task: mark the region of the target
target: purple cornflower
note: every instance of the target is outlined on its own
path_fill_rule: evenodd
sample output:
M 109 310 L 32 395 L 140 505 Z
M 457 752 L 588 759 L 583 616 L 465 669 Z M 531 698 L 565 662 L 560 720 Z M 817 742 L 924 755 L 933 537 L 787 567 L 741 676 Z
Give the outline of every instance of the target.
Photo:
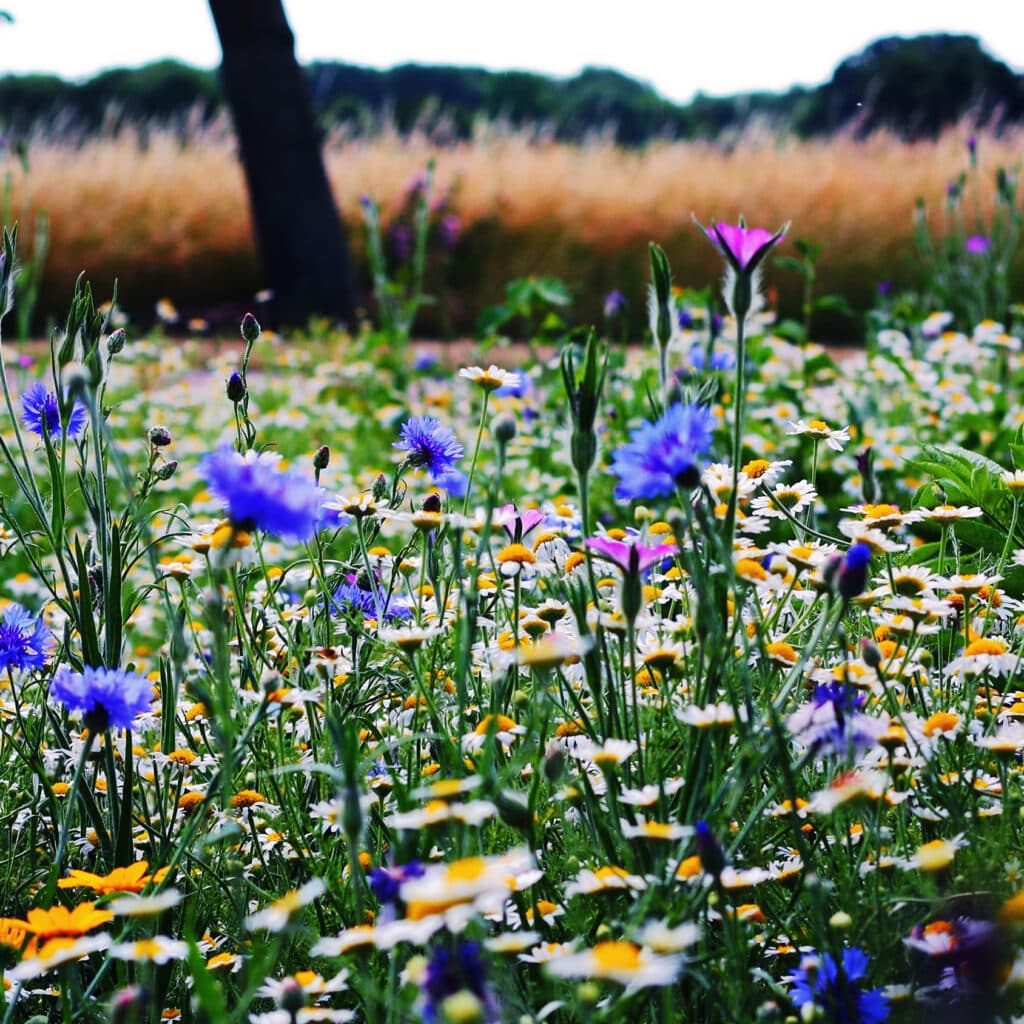
M 844 682 L 833 682 L 816 685 L 812 700 L 791 715 L 787 724 L 791 733 L 817 755 L 854 753 L 869 746 L 888 729 L 884 720 L 860 713 L 866 702 L 866 696 Z
M 585 545 L 602 557 L 614 563 L 626 573 L 640 573 L 676 554 L 679 548 L 673 544 L 665 544 L 654 546 L 645 546 L 634 537 L 632 543 L 617 540 L 604 536 L 598 536 L 585 539 Z
M 605 297 L 603 307 L 603 313 L 606 318 L 611 318 L 617 316 L 624 309 L 626 302 L 626 297 L 620 290 L 611 290 Z
M 451 430 L 432 417 L 412 417 L 401 426 L 401 440 L 393 444 L 394 448 L 406 452 L 405 462 L 409 467 L 426 469 L 435 483 L 439 483 L 459 472 L 454 464 L 463 457 L 464 449 Z
M 804 956 L 791 978 L 793 984 L 792 1003 L 799 1008 L 809 1005 L 820 1013 L 820 1018 L 827 1024 L 881 1024 L 889 1017 L 890 1007 L 881 989 L 866 989 L 862 984 L 870 958 L 860 949 L 850 948 L 843 951 L 841 966 L 827 953 Z
M 677 486 L 695 487 L 700 479 L 699 459 L 710 446 L 715 421 L 711 412 L 702 406 L 684 405 L 676 401 L 655 423 L 645 422 L 633 432 L 629 441 L 614 452 L 610 471 L 620 479 L 614 493 L 618 500 L 648 500 L 673 494 Z
M 36 382 L 21 395 L 22 413 L 22 422 L 28 430 L 40 437 L 47 435 L 52 439 L 60 438 L 62 427 L 58 403 L 56 394 L 48 391 L 44 383 Z M 85 428 L 87 413 L 85 406 L 76 399 L 66 422 L 68 438 L 77 438 Z
M 198 468 L 213 494 L 227 505 L 228 516 L 235 528 L 242 530 L 260 529 L 282 537 L 305 541 L 313 537 L 320 521 L 324 492 L 314 481 L 294 472 L 282 471 L 276 467 L 281 458 L 276 453 L 248 451 L 244 456 L 229 448 L 224 447 L 203 457 Z
M 989 238 L 984 235 L 971 235 L 965 241 L 965 251 L 971 255 L 985 255 L 989 250 L 991 246 Z
M 43 668 L 52 639 L 52 633 L 40 618 L 35 618 L 24 608 L 17 604 L 10 604 L 0 617 L 0 670 L 17 671 Z
M 697 822 L 695 829 L 695 845 L 702 869 L 717 881 L 720 877 L 726 865 L 726 854 L 714 833 L 705 821 L 701 820 Z
M 144 677 L 118 669 L 85 667 L 82 672 L 74 672 L 65 665 L 58 669 L 51 683 L 50 696 L 71 711 L 82 713 L 85 726 L 95 733 L 110 728 L 120 730 L 130 729 L 136 716 L 149 709 L 154 696 L 152 683 Z
M 736 225 L 712 221 L 711 228 L 701 228 L 710 241 L 717 247 L 734 271 L 738 273 L 750 273 L 758 266 L 772 248 L 780 242 L 789 226 L 787 225 L 774 234 L 762 228 L 747 228 L 741 217 L 740 223 Z

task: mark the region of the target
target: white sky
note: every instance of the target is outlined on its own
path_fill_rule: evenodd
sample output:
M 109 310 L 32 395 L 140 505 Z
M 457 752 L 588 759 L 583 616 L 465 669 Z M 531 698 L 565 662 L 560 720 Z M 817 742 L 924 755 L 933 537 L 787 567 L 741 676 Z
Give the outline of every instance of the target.
M 814 85 L 827 79 L 838 62 L 881 36 L 944 31 L 977 35 L 987 50 L 1019 72 L 1024 70 L 1024 11 L 1017 0 L 711 0 L 441 0 L 284 0 L 301 60 L 331 59 L 383 68 L 410 61 L 533 70 L 568 77 L 587 65 L 610 66 L 654 85 L 665 97 L 685 102 L 697 91 L 717 95 L 760 89 L 776 91 L 798 83 Z M 166 56 L 211 68 L 219 62 L 219 48 L 206 0 L 0 0 L 0 8 L 14 14 L 15 25 L 0 24 L 0 74 L 45 71 L 71 78 L 87 76 L 103 68 L 138 65 Z

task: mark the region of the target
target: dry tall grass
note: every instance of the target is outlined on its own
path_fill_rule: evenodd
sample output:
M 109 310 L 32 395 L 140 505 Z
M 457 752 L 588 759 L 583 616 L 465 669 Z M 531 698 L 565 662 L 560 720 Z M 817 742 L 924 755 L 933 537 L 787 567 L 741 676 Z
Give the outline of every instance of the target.
M 580 147 L 490 128 L 470 142 L 441 148 L 422 137 L 403 138 L 387 133 L 368 139 L 329 138 L 325 151 L 331 180 L 346 222 L 358 226 L 358 197 L 367 192 L 394 209 L 412 177 L 434 158 L 439 188 L 454 188 L 454 207 L 465 227 L 462 251 L 452 270 L 462 296 L 455 313 L 469 314 L 496 298 L 505 279 L 532 273 L 552 273 L 567 279 L 583 299 L 583 312 L 593 315 L 603 292 L 610 288 L 639 289 L 646 274 L 646 242 L 654 238 L 667 248 L 678 281 L 702 285 L 718 273 L 718 259 L 691 225 L 690 217 L 732 219 L 742 211 L 752 223 L 773 227 L 791 219 L 792 235 L 822 242 L 821 285 L 863 303 L 879 278 L 907 278 L 912 272 L 912 209 L 922 195 L 939 218 L 945 185 L 966 167 L 965 131 L 952 130 L 936 141 L 907 144 L 883 133 L 866 140 L 795 141 L 753 131 L 728 148 L 710 143 L 657 143 L 639 151 L 625 151 L 601 139 Z M 28 177 L 11 161 L 15 215 L 27 226 L 40 208 L 49 214 L 52 240 L 42 301 L 59 309 L 82 269 L 104 290 L 116 275 L 130 305 L 168 294 L 188 306 L 247 296 L 262 286 L 252 242 L 243 178 L 230 131 L 223 124 L 181 137 L 169 131 L 129 132 L 76 144 L 41 137 L 31 147 Z M 1019 164 L 1024 132 L 979 140 L 982 178 L 988 187 L 998 166 Z M 775 280 L 785 295 L 795 293 L 796 282 L 779 273 Z M 353 227 L 353 247 L 362 253 L 361 229 Z

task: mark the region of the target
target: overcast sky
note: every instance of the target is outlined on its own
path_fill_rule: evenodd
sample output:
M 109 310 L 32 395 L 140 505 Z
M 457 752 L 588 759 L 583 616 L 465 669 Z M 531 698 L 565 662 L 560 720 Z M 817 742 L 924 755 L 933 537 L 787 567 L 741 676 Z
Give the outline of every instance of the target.
M 284 0 L 301 60 L 330 59 L 384 68 L 409 61 L 534 70 L 560 76 L 572 75 L 587 65 L 610 66 L 653 84 L 665 97 L 684 102 L 698 91 L 718 95 L 758 89 L 781 90 L 793 84 L 816 84 L 827 79 L 838 62 L 881 36 L 943 31 L 976 35 L 990 53 L 1024 72 L 1024 33 L 1018 0 L 764 0 L 463 0 Z M 219 63 L 219 49 L 206 0 L 0 0 L 0 8 L 15 15 L 14 25 L 0 24 L 0 73 L 43 71 L 79 78 L 104 68 L 136 65 L 167 56 L 209 68 Z

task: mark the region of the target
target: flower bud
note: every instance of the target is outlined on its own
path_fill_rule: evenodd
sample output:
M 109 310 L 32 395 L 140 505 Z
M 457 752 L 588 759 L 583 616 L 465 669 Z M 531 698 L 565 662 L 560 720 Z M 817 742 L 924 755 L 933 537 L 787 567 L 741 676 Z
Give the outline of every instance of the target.
M 156 469 L 155 473 L 159 481 L 167 481 L 174 475 L 178 467 L 178 460 L 168 460 Z
M 261 326 L 253 315 L 247 312 L 244 316 L 241 323 L 241 334 L 244 340 L 249 344 L 254 343 L 259 337 L 261 333 Z
M 238 371 L 233 371 L 226 382 L 226 393 L 228 398 L 233 404 L 237 404 L 243 400 L 246 396 L 247 391 L 245 383 L 241 375 Z
M 165 426 L 155 426 L 149 430 L 149 441 L 155 447 L 164 447 L 169 446 L 172 442 L 172 438 L 170 433 Z
M 387 493 L 388 489 L 388 482 L 384 474 L 378 474 L 373 484 L 372 495 L 374 501 L 381 501 Z
M 717 881 L 726 865 L 725 853 L 710 827 L 702 820 L 697 823 L 695 833 L 695 843 L 702 869 Z
M 830 927 L 839 931 L 846 931 L 852 926 L 853 920 L 850 914 L 844 911 L 838 911 L 830 917 L 829 922 Z
M 510 416 L 502 416 L 496 420 L 494 427 L 494 436 L 500 447 L 506 446 L 516 436 L 517 430 L 516 420 Z
M 554 783 L 561 777 L 565 767 L 565 754 L 561 744 L 556 740 L 551 740 L 546 748 L 543 761 L 543 772 L 548 781 Z
M 877 671 L 883 663 L 883 656 L 879 647 L 869 637 L 863 637 L 860 643 L 861 656 L 863 661 L 869 667 Z
M 421 510 L 428 513 L 440 513 L 442 509 L 442 503 L 440 495 L 434 491 L 425 498 L 421 506 Z
M 322 445 L 315 453 L 313 459 L 313 466 L 315 471 L 320 472 L 327 468 L 330 460 L 330 450 L 328 446 Z
M 107 338 L 107 353 L 112 356 L 118 354 L 124 349 L 126 341 L 126 333 L 124 328 L 118 328 Z
M 306 1003 L 305 994 L 302 986 L 295 978 L 289 977 L 282 982 L 277 999 L 278 1007 L 291 1015 L 293 1021 L 299 1011 L 305 1007 Z
M 837 588 L 839 593 L 845 600 L 849 601 L 863 593 L 867 584 L 868 568 L 872 554 L 872 549 L 868 544 L 858 541 L 851 546 L 842 560 L 837 577 Z

